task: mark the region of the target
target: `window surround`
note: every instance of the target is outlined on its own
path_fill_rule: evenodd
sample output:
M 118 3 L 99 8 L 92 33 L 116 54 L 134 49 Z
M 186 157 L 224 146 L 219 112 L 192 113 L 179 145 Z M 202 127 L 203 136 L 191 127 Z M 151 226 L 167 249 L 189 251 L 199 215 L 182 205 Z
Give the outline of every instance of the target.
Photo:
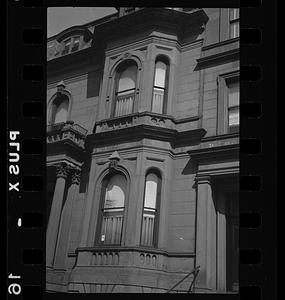
M 95 223 L 96 228 L 95 229 L 95 236 L 94 245 L 97 246 L 124 246 L 127 218 L 130 189 L 130 177 L 127 171 L 121 166 L 117 166 L 116 169 L 108 169 L 103 172 L 97 181 L 96 195 L 99 195 L 96 197 L 100 197 L 99 205 Z M 123 213 L 124 217 L 121 232 L 121 239 L 120 244 L 106 244 L 102 243 L 101 238 L 101 234 L 103 217 L 102 210 L 104 207 L 105 198 L 106 190 L 108 183 L 115 175 L 121 175 L 125 178 L 126 182 L 126 190 L 124 204 L 124 209 Z
M 218 100 L 217 107 L 218 105 L 217 122 L 217 134 L 219 135 L 224 134 L 228 134 L 230 133 L 228 129 L 228 86 L 230 83 L 239 82 L 240 78 L 239 71 L 235 71 L 228 73 L 219 75 L 217 79 L 218 89 Z
M 109 69 L 109 75 L 104 79 L 106 83 L 105 88 L 106 98 L 106 107 L 104 104 L 101 108 L 103 114 L 108 118 L 114 118 L 115 106 L 116 83 L 118 71 L 126 65 L 136 63 L 137 67 L 137 75 L 135 89 L 135 93 L 133 107 L 133 112 L 138 112 L 140 98 L 141 75 L 142 69 L 142 57 L 138 54 L 132 51 L 133 52 L 128 52 L 124 53 L 117 58 Z
M 71 110 L 72 106 L 72 98 L 70 92 L 64 89 L 61 90 L 56 92 L 50 99 L 48 103 L 48 115 L 47 117 L 48 125 L 53 125 L 54 123 L 54 116 L 55 110 L 54 112 L 55 106 L 57 104 L 53 103 L 60 97 L 66 97 L 68 101 L 68 106 L 67 117 L 66 121 L 69 121 L 70 119 Z
M 148 248 L 156 248 L 158 247 L 159 229 L 160 209 L 161 200 L 162 184 L 162 178 L 161 171 L 156 168 L 152 167 L 151 167 L 145 172 L 144 181 L 144 188 L 143 201 L 142 210 L 140 232 L 140 246 Z M 158 182 L 156 194 L 156 202 L 154 216 L 155 216 L 153 232 L 153 240 L 152 245 L 143 245 L 141 239 L 142 239 L 143 223 L 143 217 L 145 209 L 145 198 L 146 188 L 147 176 L 150 174 L 154 174 L 158 177 Z

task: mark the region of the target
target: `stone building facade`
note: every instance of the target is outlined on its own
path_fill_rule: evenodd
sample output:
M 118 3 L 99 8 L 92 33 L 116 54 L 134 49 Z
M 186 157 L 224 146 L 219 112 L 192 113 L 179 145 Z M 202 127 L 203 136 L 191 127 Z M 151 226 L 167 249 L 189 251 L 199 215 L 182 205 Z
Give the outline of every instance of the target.
M 194 287 L 195 293 L 238 292 L 238 203 L 239 181 L 239 10 L 223 8 L 129 8 L 117 8 L 117 13 L 83 25 L 71 27 L 47 40 L 47 206 L 46 291 L 75 293 L 166 292 L 193 270 L 199 270 Z M 174 292 L 186 292 L 193 279 L 192 274 L 174 288 Z

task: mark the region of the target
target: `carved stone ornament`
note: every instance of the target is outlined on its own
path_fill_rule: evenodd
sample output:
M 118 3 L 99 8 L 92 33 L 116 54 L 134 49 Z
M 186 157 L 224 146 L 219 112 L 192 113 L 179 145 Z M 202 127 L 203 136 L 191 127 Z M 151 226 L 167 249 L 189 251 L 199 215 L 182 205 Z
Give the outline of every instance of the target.
M 68 174 L 69 176 L 70 169 L 70 165 L 69 167 L 66 163 L 62 163 L 56 166 L 56 176 L 58 177 L 67 178 Z
M 66 85 L 62 79 L 61 81 L 57 83 L 57 91 L 59 91 L 59 92 L 65 89 Z
M 109 158 L 109 169 L 116 169 L 118 165 L 118 163 L 120 160 L 121 159 L 118 152 L 116 151 L 115 150 Z
M 77 184 L 77 186 L 80 182 L 81 171 L 78 169 L 73 169 L 72 171 L 71 180 L 72 184 Z

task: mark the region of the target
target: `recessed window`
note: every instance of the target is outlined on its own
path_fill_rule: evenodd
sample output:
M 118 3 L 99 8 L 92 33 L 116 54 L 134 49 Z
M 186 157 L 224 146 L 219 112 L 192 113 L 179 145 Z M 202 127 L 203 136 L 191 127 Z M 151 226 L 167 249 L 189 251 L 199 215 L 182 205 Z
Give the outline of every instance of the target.
M 115 102 L 114 109 L 114 113 L 113 113 L 115 117 L 130 114 L 133 112 L 134 103 L 136 86 L 137 74 L 137 65 L 134 63 L 130 63 L 122 69 L 117 73 L 116 84 Z
M 240 95 L 239 88 L 240 90 L 239 76 L 239 72 L 232 72 L 224 75 L 220 75 L 218 79 L 218 122 L 218 134 L 238 133 L 239 131 L 240 116 L 239 111 Z
M 141 245 L 145 246 L 149 246 L 151 247 L 156 246 L 157 241 L 158 219 L 158 207 L 160 198 L 161 182 L 161 178 L 158 172 L 151 171 L 147 173 L 145 180 L 145 184 L 144 203 L 142 220 L 141 239 Z
M 167 61 L 159 59 L 158 59 L 155 64 L 155 69 L 154 82 L 153 91 L 152 106 L 151 111 L 155 113 L 161 113 L 159 114 L 165 113 L 166 109 L 167 88 L 168 80 L 168 65 Z
M 67 96 L 65 95 L 61 95 L 57 97 L 56 97 L 52 104 L 51 108 L 50 123 L 51 124 L 65 123 L 67 121 L 68 117 L 69 104 L 69 100 Z
M 124 209 L 126 197 L 127 186 L 127 182 L 125 177 L 121 174 L 117 174 L 103 181 L 102 195 L 103 205 L 101 211 L 101 227 L 99 241 L 102 244 L 120 244 L 121 242 L 123 224 L 124 216 Z
M 234 38 L 239 37 L 240 32 L 239 15 L 239 9 L 237 8 L 231 8 L 229 12 L 229 16 L 230 30 L 230 38 Z

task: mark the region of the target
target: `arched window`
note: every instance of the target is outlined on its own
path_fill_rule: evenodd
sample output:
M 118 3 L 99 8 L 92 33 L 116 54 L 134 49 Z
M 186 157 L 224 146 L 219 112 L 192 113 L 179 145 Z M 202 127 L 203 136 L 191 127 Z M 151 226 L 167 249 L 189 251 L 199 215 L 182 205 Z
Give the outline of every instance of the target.
M 152 112 L 158 113 L 163 114 L 161 113 L 166 113 L 166 107 L 167 91 L 168 81 L 169 65 L 167 60 L 163 57 L 164 58 L 159 58 L 156 60 L 155 67 L 154 83 L 153 90 L 152 108 Z
M 51 111 L 51 115 L 50 122 L 51 124 L 55 124 L 59 123 L 66 122 L 68 117 L 69 104 L 69 100 L 67 96 L 65 95 L 60 95 L 53 101 Z
M 102 193 L 101 195 L 102 199 L 101 216 L 100 220 L 101 224 L 99 242 L 103 244 L 120 244 L 121 242 L 122 231 L 124 215 L 124 209 L 126 197 L 127 185 L 126 177 L 120 174 L 116 174 L 111 177 L 109 177 L 104 180 L 102 186 Z
M 152 170 L 147 173 L 145 180 L 144 204 L 143 211 L 142 223 L 141 238 L 141 245 L 146 246 L 156 246 L 157 241 L 158 223 L 158 209 L 160 200 L 161 188 L 161 177 L 158 171 Z
M 134 111 L 133 110 L 134 103 L 137 75 L 137 66 L 135 62 L 131 62 L 124 66 L 123 68 L 119 69 L 116 78 L 115 106 L 113 114 L 115 117 L 130 114 Z

